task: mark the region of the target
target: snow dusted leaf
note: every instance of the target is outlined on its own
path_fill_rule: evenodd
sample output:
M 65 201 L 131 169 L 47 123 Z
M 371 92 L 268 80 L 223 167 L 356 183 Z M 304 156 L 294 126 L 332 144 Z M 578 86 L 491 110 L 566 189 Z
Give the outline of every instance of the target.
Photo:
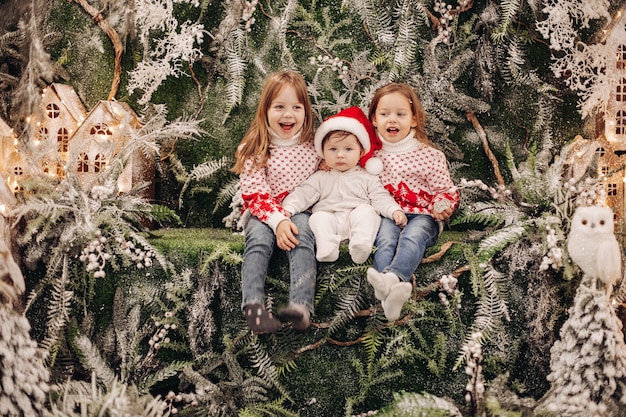
M 197 2 L 189 0 L 157 0 L 153 1 L 141 0 L 136 5 L 135 23 L 138 30 L 138 36 L 144 48 L 144 61 L 140 62 L 135 70 L 130 73 L 128 89 L 131 94 L 136 90 L 140 90 L 144 93 L 138 101 L 142 104 L 147 104 L 154 93 L 165 79 L 171 76 L 178 77 L 185 74 L 181 66 L 186 62 L 193 61 L 201 56 L 201 51 L 195 46 L 202 44 L 205 32 L 203 24 L 184 22 L 180 24 L 173 15 L 173 2 L 188 3 L 197 7 Z M 156 38 L 155 33 L 162 33 L 162 38 Z
M 614 58 L 615 45 L 608 43 L 588 45 L 581 41 L 580 30 L 588 28 L 592 20 L 612 18 L 608 11 L 610 5 L 607 0 L 600 0 L 592 2 L 581 0 L 574 1 L 566 0 L 558 0 L 546 6 L 542 11 L 548 15 L 546 20 L 537 22 L 537 29 L 545 39 L 549 39 L 551 49 L 565 52 L 554 59 L 551 68 L 557 77 L 564 77 L 566 83 L 574 90 L 578 92 L 581 98 L 579 105 L 581 113 L 583 117 L 590 115 L 593 110 L 603 106 L 608 100 L 612 90 L 611 75 L 606 69 L 610 58 Z

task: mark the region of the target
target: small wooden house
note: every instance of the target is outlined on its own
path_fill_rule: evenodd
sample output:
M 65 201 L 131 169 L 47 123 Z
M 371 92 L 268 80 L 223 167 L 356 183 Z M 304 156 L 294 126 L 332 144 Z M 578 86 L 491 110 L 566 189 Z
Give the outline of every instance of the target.
M 133 135 L 142 127 L 137 115 L 127 103 L 112 101 L 102 100 L 97 103 L 71 137 L 69 143 L 67 164 L 66 169 L 76 173 L 80 182 L 83 187 L 89 187 L 100 173 L 107 169 L 117 169 L 120 165 L 110 166 L 113 159 L 125 147 L 132 146 Z M 149 160 L 138 149 L 130 152 L 128 159 L 124 163 L 124 168 L 118 177 L 117 187 L 120 192 L 125 192 L 138 185 L 145 183 L 151 184 L 142 195 L 149 199 L 154 198 L 154 161 Z
M 4 180 L 3 182 L 11 189 L 15 191 L 19 190 L 19 179 L 25 175 L 26 170 L 25 164 L 21 156 L 17 151 L 17 138 L 12 128 L 7 125 L 5 121 L 0 118 L 0 174 Z
M 85 108 L 72 86 L 58 83 L 53 83 L 47 88 L 43 90 L 41 102 L 42 111 L 30 120 L 31 128 L 31 145 L 40 149 L 39 154 L 35 153 L 34 158 L 40 162 L 42 171 L 51 175 L 63 177 L 69 148 L 70 139 L 77 129 L 85 120 L 87 113 Z
M 620 13 L 612 23 L 603 40 L 603 44 L 612 51 L 612 56 L 616 58 L 607 64 L 606 73 L 613 87 L 609 100 L 606 104 L 606 111 L 596 115 L 596 139 L 600 145 L 597 151 L 599 176 L 604 179 L 604 187 L 606 195 L 606 204 L 614 210 L 616 220 L 621 221 L 624 217 L 626 207 L 625 188 L 626 174 L 624 170 L 626 149 L 626 14 Z

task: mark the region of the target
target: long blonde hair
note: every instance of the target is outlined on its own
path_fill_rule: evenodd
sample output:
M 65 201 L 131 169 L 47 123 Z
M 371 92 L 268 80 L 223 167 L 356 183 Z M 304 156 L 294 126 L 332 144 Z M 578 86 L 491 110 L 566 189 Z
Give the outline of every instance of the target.
M 264 166 L 269 156 L 269 148 L 271 140 L 269 124 L 267 117 L 269 107 L 282 88 L 288 85 L 294 89 L 297 97 L 304 107 L 305 117 L 301 135 L 300 142 L 312 141 L 313 135 L 313 122 L 312 107 L 305 80 L 300 74 L 294 71 L 280 71 L 270 74 L 265 80 L 255 116 L 247 132 L 242 139 L 235 154 L 236 162 L 231 171 L 241 173 L 246 161 L 251 157 L 255 157 L 254 162 L 256 166 Z
M 401 94 L 407 98 L 410 104 L 413 115 L 416 117 L 416 127 L 412 128 L 415 130 L 415 137 L 424 143 L 431 144 L 425 132 L 426 114 L 422 104 L 413 88 L 409 84 L 401 83 L 391 83 L 377 89 L 370 103 L 368 115 L 369 120 L 372 121 L 372 119 L 375 114 L 379 101 L 383 96 L 397 92 Z

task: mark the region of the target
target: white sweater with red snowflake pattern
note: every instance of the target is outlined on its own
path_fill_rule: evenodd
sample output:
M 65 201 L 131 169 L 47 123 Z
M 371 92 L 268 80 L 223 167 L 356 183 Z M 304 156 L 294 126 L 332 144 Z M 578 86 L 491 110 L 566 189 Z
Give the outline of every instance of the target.
M 319 162 L 319 158 L 317 154 L 312 141 L 302 143 L 298 142 L 299 135 L 290 141 L 280 140 L 273 140 L 270 146 L 270 154 L 265 166 L 255 167 L 253 163 L 254 158 L 249 158 L 246 162 L 243 170 L 240 175 L 240 186 L 243 202 L 243 210 L 255 216 L 261 221 L 269 225 L 276 234 L 276 226 L 283 220 L 287 218 L 281 204 L 284 197 L 303 181 L 316 171 Z
M 440 212 L 448 206 L 453 209 L 459 204 L 459 193 L 450 176 L 445 155 L 440 151 L 417 140 L 412 131 L 408 136 L 399 142 L 395 143 L 388 142 L 380 138 L 383 144 L 382 149 L 375 152 L 374 156 L 381 159 L 383 163 L 383 170 L 379 175 L 384 186 L 394 197 L 406 213 L 417 214 L 428 214 L 432 216 L 436 202 Z

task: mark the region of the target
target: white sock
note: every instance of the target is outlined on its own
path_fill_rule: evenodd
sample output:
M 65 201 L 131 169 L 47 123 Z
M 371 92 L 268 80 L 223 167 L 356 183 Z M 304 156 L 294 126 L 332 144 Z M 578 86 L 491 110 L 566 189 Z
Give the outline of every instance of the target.
M 371 284 L 375 291 L 374 293 L 376 298 L 377 299 L 382 301 L 386 298 L 392 285 L 399 283 L 399 279 L 396 274 L 391 272 L 381 273 L 370 267 L 367 271 L 367 281 Z
M 351 257 L 352 261 L 357 264 L 361 264 L 365 262 L 369 257 L 371 253 L 372 249 L 372 245 L 363 245 L 355 244 L 353 245 L 349 245 L 349 250 Z
M 333 262 L 337 260 L 339 256 L 339 246 L 327 243 L 323 245 L 318 245 L 316 252 L 316 259 L 320 262 Z
M 412 284 L 408 282 L 400 282 L 391 286 L 391 287 L 387 296 L 382 303 L 382 305 L 386 318 L 390 321 L 396 321 L 400 316 L 401 311 L 404 304 L 411 296 L 412 290 Z

